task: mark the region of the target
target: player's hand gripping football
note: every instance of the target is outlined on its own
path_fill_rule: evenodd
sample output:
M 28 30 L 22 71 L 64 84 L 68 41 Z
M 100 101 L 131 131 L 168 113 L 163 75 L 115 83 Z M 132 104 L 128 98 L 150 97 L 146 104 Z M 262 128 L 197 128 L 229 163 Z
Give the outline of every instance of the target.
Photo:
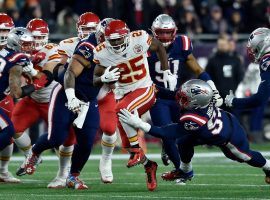
M 110 66 L 106 68 L 104 73 L 101 77 L 101 81 L 104 83 L 109 83 L 117 81 L 120 77 L 120 75 L 119 68 L 117 67 L 113 69 L 112 68 L 111 70 L 112 66 Z
M 176 87 L 177 83 L 177 76 L 173 74 L 172 74 L 170 70 L 166 70 L 163 72 L 163 76 L 164 84 L 165 88 L 168 88 L 168 86 L 170 91 L 174 91 Z

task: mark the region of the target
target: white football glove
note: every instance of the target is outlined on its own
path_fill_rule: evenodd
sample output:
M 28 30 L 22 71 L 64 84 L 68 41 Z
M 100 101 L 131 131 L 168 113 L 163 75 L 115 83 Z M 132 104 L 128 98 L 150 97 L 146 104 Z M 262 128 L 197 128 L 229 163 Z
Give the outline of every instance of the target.
M 75 95 L 75 91 L 74 88 L 69 88 L 65 90 L 66 95 L 68 100 L 67 105 L 68 109 L 74 113 L 79 113 L 81 109 L 81 104 L 83 104 L 83 102 L 78 99 Z
M 138 128 L 144 131 L 145 132 L 149 132 L 150 128 L 151 130 L 151 125 L 141 120 L 139 117 L 137 110 L 134 111 L 134 114 L 132 114 L 126 109 L 121 109 L 119 113 L 118 114 L 120 121 L 121 121 L 137 129 Z
M 222 106 L 223 102 L 223 99 L 220 95 L 218 90 L 213 90 L 213 99 L 215 106 L 219 107 Z
M 227 107 L 232 107 L 233 105 L 232 104 L 233 100 L 235 97 L 235 95 L 234 95 L 232 90 L 231 89 L 229 95 L 226 95 L 225 100 L 225 102 L 224 102 Z
M 38 73 L 38 71 L 34 69 L 32 62 L 31 61 L 28 65 L 23 67 L 23 72 L 25 73 L 29 73 L 32 77 L 37 75 Z
M 176 87 L 177 83 L 177 75 L 172 74 L 170 70 L 167 70 L 163 71 L 163 79 L 165 88 L 168 88 L 169 85 L 169 90 L 172 91 L 174 91 Z
M 108 83 L 116 81 L 120 78 L 120 72 L 118 70 L 120 69 L 118 68 L 117 67 L 113 69 L 110 72 L 110 70 L 112 66 L 110 66 L 106 68 L 103 75 L 101 77 L 101 81 L 104 83 Z

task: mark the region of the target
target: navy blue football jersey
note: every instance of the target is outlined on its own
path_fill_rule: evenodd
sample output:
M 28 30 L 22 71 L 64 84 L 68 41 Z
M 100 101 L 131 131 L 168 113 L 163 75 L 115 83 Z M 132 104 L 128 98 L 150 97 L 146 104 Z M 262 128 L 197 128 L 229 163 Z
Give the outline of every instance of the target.
M 93 61 L 93 51 L 97 43 L 94 32 L 90 34 L 88 38 L 83 40 L 79 42 L 74 52 L 74 53 L 83 57 L 91 63 L 91 67 L 89 68 L 84 68 L 81 74 L 77 77 L 76 78 L 75 83 L 75 87 L 76 97 L 84 101 L 88 101 L 96 99 L 96 97 L 99 91 L 99 88 L 93 86 L 93 80 L 95 63 Z
M 269 100 L 270 94 L 270 53 L 265 55 L 260 59 L 259 65 L 261 81 L 260 85 L 259 85 L 257 93 L 247 98 L 234 98 L 233 101 L 233 106 L 236 108 L 245 109 L 252 108 L 263 105 L 264 104 Z
M 194 135 L 201 144 L 217 145 L 218 146 L 226 144 L 231 138 L 233 132 L 237 132 L 236 127 L 238 126 L 234 126 L 235 121 L 233 116 L 225 111 L 212 105 L 211 105 L 206 108 L 202 109 L 197 109 L 190 111 L 182 111 L 180 119 L 178 123 L 169 124 L 169 125 L 161 127 L 153 126 L 151 128 L 149 134 L 154 136 L 160 135 L 160 136 L 164 135 L 165 138 L 180 138 L 185 135 L 195 134 Z
M 30 64 L 30 60 L 28 56 L 27 55 L 23 53 L 19 53 L 15 51 L 8 48 L 5 48 L 0 51 L 0 99 L 3 99 L 6 95 L 4 94 L 9 85 L 9 70 L 13 67 L 17 65 L 22 66 L 22 68 Z
M 231 116 L 232 115 L 217 107 L 211 105 L 206 108 L 190 111 L 186 111 L 181 115 L 180 119 L 180 123 L 184 129 L 190 133 L 197 134 L 200 140 L 207 144 L 214 145 L 221 145 L 225 143 L 230 139 L 232 131 L 232 121 Z
M 187 56 L 192 53 L 193 49 L 191 40 L 186 36 L 185 35 L 181 35 L 176 37 L 173 43 L 166 49 L 168 57 L 169 66 L 172 73 L 177 75 L 178 76 L 178 80 L 177 89 L 180 85 L 180 84 L 191 78 L 191 73 L 187 70 L 185 69 L 184 64 L 187 60 Z M 164 87 L 163 75 L 163 71 L 161 69 L 161 65 L 159 60 L 156 54 L 151 52 L 149 55 L 148 59 L 149 65 L 150 75 L 154 83 L 159 86 Z

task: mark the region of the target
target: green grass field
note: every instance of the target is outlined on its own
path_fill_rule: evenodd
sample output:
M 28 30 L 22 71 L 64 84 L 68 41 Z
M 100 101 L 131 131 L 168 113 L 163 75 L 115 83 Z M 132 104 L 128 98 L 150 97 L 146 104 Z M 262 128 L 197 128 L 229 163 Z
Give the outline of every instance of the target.
M 158 177 L 158 188 L 153 192 L 149 192 L 146 187 L 144 170 L 142 166 L 137 166 L 133 168 L 129 169 L 125 167 L 126 160 L 113 160 L 113 164 L 114 180 L 113 184 L 106 184 L 101 183 L 98 170 L 98 160 L 89 160 L 86 167 L 82 173 L 81 177 L 91 189 L 83 191 L 76 191 L 69 189 L 47 189 L 46 187 L 49 181 L 54 178 L 57 170 L 57 161 L 44 161 L 39 167 L 36 173 L 32 176 L 23 176 L 21 184 L 0 184 L 0 199 L 16 199 L 20 200 L 27 199 L 59 199 L 63 200 L 74 199 L 142 199 L 205 199 L 213 200 L 218 199 L 270 199 L 270 185 L 264 184 L 264 175 L 260 169 L 253 168 L 246 165 L 230 161 L 228 159 L 219 157 L 201 158 L 196 157 L 193 161 L 193 165 L 195 176 L 193 180 L 184 185 L 177 185 L 173 182 L 165 182 L 160 177 L 161 173 L 172 169 L 172 165 L 166 167 L 157 159 L 159 166 L 157 175 Z M 11 161 L 10 170 L 14 173 L 20 162 Z M 198 151 L 211 152 L 216 152 L 216 149 L 206 150 L 199 149 Z

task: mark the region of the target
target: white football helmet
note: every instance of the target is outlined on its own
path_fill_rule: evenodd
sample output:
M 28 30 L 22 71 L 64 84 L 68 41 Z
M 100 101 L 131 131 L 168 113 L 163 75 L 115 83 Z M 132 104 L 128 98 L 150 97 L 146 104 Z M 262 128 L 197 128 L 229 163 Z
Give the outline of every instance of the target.
M 211 102 L 213 98 L 213 91 L 210 85 L 206 82 L 202 80 L 198 79 L 193 79 L 184 83 L 181 87 L 177 92 L 176 95 L 176 99 L 182 110 L 183 109 L 190 110 L 194 109 L 198 109 L 207 107 Z
M 152 25 L 151 30 L 155 38 L 159 40 L 163 45 L 163 46 L 167 47 L 168 46 L 175 40 L 177 29 L 176 25 L 173 19 L 169 15 L 165 14 L 160 14 L 162 15 L 157 16 L 153 22 Z
M 99 22 L 96 28 L 96 31 L 95 36 L 98 43 L 101 43 L 105 41 L 105 29 L 108 24 L 113 20 L 115 19 L 112 18 L 105 18 Z
M 34 49 L 34 39 L 32 33 L 27 29 L 23 27 L 15 27 L 17 28 L 13 28 L 9 33 L 7 37 L 7 47 L 15 51 L 27 53 L 31 53 Z
M 252 62 L 258 63 L 263 55 L 264 55 L 269 52 L 270 52 L 270 29 L 266 28 L 258 28 L 251 33 L 248 40 L 247 49 L 247 53 L 250 58 Z

